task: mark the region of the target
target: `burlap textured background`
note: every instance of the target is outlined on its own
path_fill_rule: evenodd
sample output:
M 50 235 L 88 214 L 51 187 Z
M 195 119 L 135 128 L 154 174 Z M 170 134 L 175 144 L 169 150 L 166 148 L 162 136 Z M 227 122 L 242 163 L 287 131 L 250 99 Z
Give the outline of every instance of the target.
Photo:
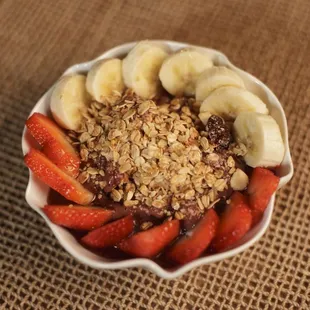
M 203 1 L 187 0 L 144 1 L 80 0 L 55 1 L 47 0 L 0 0 L 0 158 L 1 162 L 0 173 L 0 309 L 226 309 L 310 309 L 310 194 L 309 171 L 310 137 L 310 4 L 308 0 Z M 287 115 L 290 134 L 290 142 L 295 168 L 295 176 L 288 186 L 278 193 L 275 210 L 271 225 L 264 237 L 253 247 L 237 257 L 215 264 L 198 268 L 175 280 L 167 281 L 141 269 L 131 269 L 119 271 L 98 271 L 80 264 L 62 249 L 40 217 L 28 207 L 24 200 L 24 193 L 29 174 L 23 164 L 20 142 L 24 122 L 33 106 L 39 98 L 68 66 L 91 59 L 105 50 L 122 43 L 146 38 L 159 38 L 183 41 L 220 49 L 237 65 L 253 74 L 269 85 L 280 99 Z

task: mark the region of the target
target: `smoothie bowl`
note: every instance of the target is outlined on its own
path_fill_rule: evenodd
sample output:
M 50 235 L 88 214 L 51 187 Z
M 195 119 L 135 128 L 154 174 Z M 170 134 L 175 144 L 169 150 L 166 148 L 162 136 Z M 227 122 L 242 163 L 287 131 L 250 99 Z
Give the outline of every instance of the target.
M 95 268 L 110 269 L 133 267 L 144 267 L 165 278 L 174 278 L 197 266 L 214 262 L 236 255 L 249 247 L 263 235 L 271 220 L 276 191 L 287 183 L 293 175 L 293 167 L 289 151 L 286 119 L 280 103 L 267 86 L 249 74 L 233 66 L 223 54 L 215 50 L 171 41 L 143 41 L 138 43 L 130 43 L 114 48 L 92 61 L 70 67 L 59 80 L 36 104 L 27 121 L 22 140 L 23 151 L 30 174 L 26 195 L 27 203 L 42 216 L 65 249 L 80 261 Z

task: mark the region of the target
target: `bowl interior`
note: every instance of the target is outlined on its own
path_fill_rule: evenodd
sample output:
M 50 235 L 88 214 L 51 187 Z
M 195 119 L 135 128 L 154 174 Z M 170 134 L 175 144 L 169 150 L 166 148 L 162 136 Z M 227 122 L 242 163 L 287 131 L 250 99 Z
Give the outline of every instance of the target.
M 31 207 L 39 213 L 44 218 L 59 241 L 65 249 L 79 260 L 88 265 L 98 268 L 107 269 L 124 268 L 138 266 L 149 269 L 161 276 L 167 278 L 173 278 L 178 276 L 196 266 L 221 260 L 235 255 L 243 251 L 250 246 L 261 237 L 267 228 L 270 222 L 274 205 L 274 195 L 272 198 L 260 223 L 255 226 L 235 247 L 228 251 L 210 256 L 200 258 L 183 266 L 169 269 L 164 269 L 156 263 L 148 259 L 133 259 L 118 261 L 99 256 L 89 251 L 79 244 L 72 234 L 65 229 L 50 222 L 41 209 L 47 202 L 49 188 L 41 182 L 30 172 L 28 186 L 26 192 L 26 200 Z M 243 80 L 247 89 L 251 91 L 262 99 L 267 105 L 271 115 L 278 122 L 284 141 L 286 150 L 284 159 L 282 163 L 277 169 L 277 174 L 280 178 L 279 188 L 286 184 L 291 178 L 293 174 L 293 167 L 289 149 L 288 140 L 287 124 L 284 112 L 280 103 L 276 97 L 269 88 L 256 78 L 231 64 L 227 57 L 220 52 L 209 48 L 196 47 L 209 54 L 215 64 L 226 66 L 237 72 Z M 86 73 L 97 60 L 114 57 L 123 58 L 135 44 L 135 42 L 119 46 L 108 51 L 97 58 L 91 61 L 75 65 L 65 71 L 65 75 L 76 73 Z M 49 102 L 52 88 L 43 95 L 30 113 L 39 112 L 50 116 Z M 22 145 L 23 153 L 26 154 L 30 147 L 36 147 L 36 143 L 26 130 L 24 130 L 22 141 Z M 169 45 L 173 51 L 189 46 L 188 44 L 170 41 L 160 41 Z

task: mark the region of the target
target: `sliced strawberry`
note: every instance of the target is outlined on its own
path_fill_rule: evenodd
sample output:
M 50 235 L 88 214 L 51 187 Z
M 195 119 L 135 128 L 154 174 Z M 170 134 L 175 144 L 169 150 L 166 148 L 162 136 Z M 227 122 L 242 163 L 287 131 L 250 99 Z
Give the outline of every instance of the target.
M 118 243 L 129 235 L 133 231 L 134 225 L 133 217 L 130 215 L 123 218 L 113 222 L 105 225 L 90 232 L 85 236 L 81 240 L 84 244 L 94 248 L 101 248 L 114 245 Z
M 167 255 L 168 258 L 180 264 L 184 264 L 191 261 L 200 256 L 202 252 L 206 249 L 214 237 L 219 223 L 219 219 L 217 214 L 213 209 L 209 209 L 192 231 L 190 231 L 175 244 L 173 246 L 168 252 Z
M 251 209 L 252 219 L 252 226 L 254 226 L 261 220 L 263 216 L 263 212 L 260 211 L 256 209 Z
M 89 206 L 69 205 L 47 205 L 42 209 L 48 217 L 53 223 L 69 228 L 79 230 L 91 230 L 97 228 L 101 226 L 105 223 L 110 220 L 114 212 L 111 210 L 95 207 Z
M 137 257 L 144 257 L 148 258 L 156 256 L 161 251 L 174 239 L 179 235 L 180 229 L 180 224 L 178 220 L 171 220 L 173 221 L 168 221 L 160 225 L 150 229 L 146 231 L 140 232 L 120 242 L 119 247 L 122 251 Z
M 45 155 L 63 171 L 72 177 L 75 178 L 78 176 L 79 172 L 80 160 L 77 154 L 70 153 L 66 151 L 63 149 L 58 141 L 54 140 L 44 145 L 42 150 Z
M 252 218 L 251 211 L 247 204 L 247 201 L 245 196 L 238 192 L 234 192 L 234 193 L 231 197 L 231 201 L 224 212 L 220 218 L 220 223 L 217 231 L 216 236 L 211 245 L 219 252 L 224 250 L 233 245 L 244 236 L 251 226 Z
M 46 116 L 39 113 L 35 113 L 26 121 L 26 125 L 31 134 L 40 145 L 43 146 L 43 153 L 62 170 L 71 176 L 75 178 L 78 176 L 80 163 L 80 159 L 77 153 L 73 147 L 68 141 L 64 132 L 51 120 Z
M 255 225 L 261 218 L 269 202 L 271 197 L 276 190 L 278 186 L 279 182 L 279 178 L 273 174 L 274 173 L 267 169 L 258 167 L 254 169 L 250 179 L 249 185 L 247 190 L 249 197 L 249 204 L 252 211 L 253 217 L 253 225 Z
M 40 180 L 58 192 L 67 199 L 73 201 L 78 204 L 86 205 L 90 203 L 93 199 L 94 195 L 86 189 L 76 180 L 65 173 L 47 158 L 44 154 L 37 150 L 31 149 L 24 159 L 25 163 Z

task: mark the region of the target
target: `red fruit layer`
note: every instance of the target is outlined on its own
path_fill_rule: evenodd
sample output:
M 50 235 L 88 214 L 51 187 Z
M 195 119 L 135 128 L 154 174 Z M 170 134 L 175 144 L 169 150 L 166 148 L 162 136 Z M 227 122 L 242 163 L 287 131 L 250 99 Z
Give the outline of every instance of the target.
M 146 231 L 140 232 L 124 240 L 119 244 L 119 248 L 123 251 L 131 255 L 138 257 L 144 257 L 148 258 L 153 257 L 160 253 L 165 247 L 179 235 L 180 229 L 180 224 L 178 220 L 173 220 L 171 221 L 167 221 L 160 225 L 150 229 Z
M 214 237 L 219 223 L 219 219 L 216 213 L 213 209 L 209 209 L 193 230 L 188 232 L 168 251 L 167 256 L 169 259 L 180 264 L 184 264 L 195 259 L 201 255 L 202 253 L 208 246 Z
M 77 153 L 73 147 L 68 141 L 64 132 L 52 121 L 46 116 L 39 113 L 35 113 L 26 121 L 26 125 L 31 134 L 40 145 L 43 146 L 43 153 L 62 170 L 71 176 L 75 178 L 78 176 L 80 163 L 80 159 Z
M 78 204 L 86 205 L 90 203 L 93 199 L 94 195 L 83 187 L 80 183 L 73 178 L 69 176 L 65 173 L 48 159 L 44 154 L 37 150 L 31 149 L 24 159 L 25 163 L 40 180 L 58 192 L 67 199 L 74 202 Z
M 247 201 L 245 196 L 238 192 L 234 192 L 234 193 L 231 197 L 231 201 L 224 212 L 220 218 L 220 223 L 214 240 L 211 245 L 219 252 L 224 250 L 232 246 L 244 236 L 251 226 L 252 218 L 251 211 L 247 204 Z
M 91 230 L 97 228 L 101 226 L 105 223 L 110 220 L 114 212 L 113 211 L 101 208 L 89 206 L 82 206 L 76 205 L 72 206 L 62 205 L 46 205 L 43 210 L 48 217 L 53 223 L 69 228 L 79 230 Z
M 92 231 L 82 238 L 81 241 L 86 245 L 95 248 L 102 248 L 115 245 L 121 241 L 129 235 L 133 231 L 134 225 L 133 217 L 130 215 L 115 221 Z
M 271 197 L 276 190 L 278 186 L 279 182 L 279 178 L 273 174 L 274 173 L 267 169 L 263 168 L 255 168 L 252 173 L 249 184 L 247 192 L 249 196 L 249 204 L 252 211 L 253 219 L 253 225 L 255 225 L 261 218 L 269 202 Z

